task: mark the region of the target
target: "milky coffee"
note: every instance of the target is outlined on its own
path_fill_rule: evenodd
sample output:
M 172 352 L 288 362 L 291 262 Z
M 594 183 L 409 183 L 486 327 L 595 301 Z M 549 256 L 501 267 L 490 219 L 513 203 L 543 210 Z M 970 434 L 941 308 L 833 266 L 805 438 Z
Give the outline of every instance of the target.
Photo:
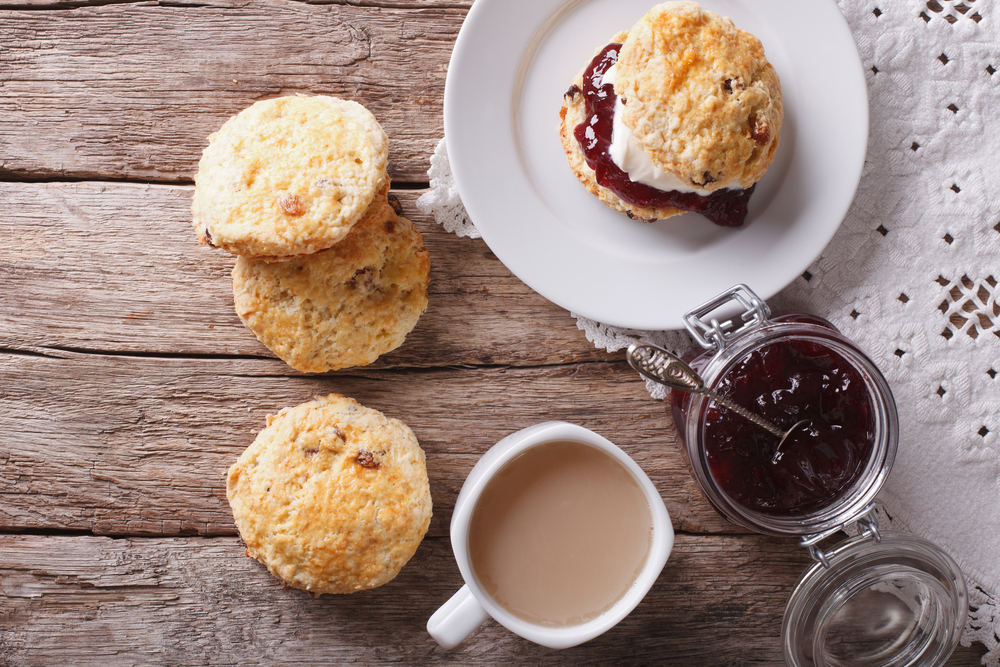
M 592 620 L 609 609 L 624 596 L 643 569 L 652 540 L 652 516 L 641 487 L 623 465 L 604 451 L 577 442 L 554 442 L 538 445 L 517 456 L 489 481 L 475 506 L 468 535 L 472 568 L 482 587 L 497 603 L 516 616 L 533 623 L 554 627 L 576 625 Z

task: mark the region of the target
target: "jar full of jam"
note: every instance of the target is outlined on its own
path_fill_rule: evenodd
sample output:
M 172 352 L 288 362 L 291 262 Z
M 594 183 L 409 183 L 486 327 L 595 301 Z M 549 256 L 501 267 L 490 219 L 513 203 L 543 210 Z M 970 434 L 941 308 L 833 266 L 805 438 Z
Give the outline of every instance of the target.
M 705 351 L 687 359 L 689 369 L 709 392 L 669 391 L 670 409 L 687 452 L 694 477 L 714 509 L 733 522 L 767 535 L 797 537 L 816 562 L 796 587 L 786 608 L 782 632 L 786 664 L 794 666 L 864 666 L 943 665 L 959 641 L 967 611 L 967 591 L 960 569 L 942 549 L 913 535 L 879 533 L 873 501 L 891 471 L 897 447 L 898 421 L 895 402 L 885 378 L 867 355 L 825 319 L 799 312 L 772 316 L 769 307 L 745 285 L 738 285 L 685 315 L 686 328 Z M 856 525 L 858 535 L 830 548 L 820 545 L 839 531 Z M 727 400 L 769 423 L 770 431 L 722 404 Z

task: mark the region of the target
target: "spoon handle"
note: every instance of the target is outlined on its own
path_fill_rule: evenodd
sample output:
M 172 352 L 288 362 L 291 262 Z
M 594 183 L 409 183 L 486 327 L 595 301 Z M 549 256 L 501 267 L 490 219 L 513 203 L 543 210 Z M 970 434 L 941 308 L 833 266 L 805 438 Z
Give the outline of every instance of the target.
M 706 387 L 700 375 L 681 359 L 664 349 L 651 344 L 633 343 L 628 349 L 626 356 L 629 364 L 643 376 L 673 389 L 704 395 L 748 420 L 779 438 L 785 437 L 785 431 Z
M 652 344 L 634 343 L 628 348 L 627 357 L 629 364 L 643 376 L 670 388 L 688 392 L 703 393 L 704 384 L 701 377 L 682 360 L 670 352 Z
M 709 398 L 737 414 L 781 439 L 785 438 L 786 432 L 770 422 L 747 410 L 743 407 L 733 402 L 729 399 L 713 391 L 706 388 L 699 392 Z

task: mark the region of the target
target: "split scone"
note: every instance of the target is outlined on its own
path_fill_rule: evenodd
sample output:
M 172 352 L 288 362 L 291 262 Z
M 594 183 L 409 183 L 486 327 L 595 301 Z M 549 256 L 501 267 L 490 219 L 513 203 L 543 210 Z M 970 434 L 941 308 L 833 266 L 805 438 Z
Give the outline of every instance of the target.
M 387 172 L 388 139 L 375 117 L 359 103 L 332 97 L 299 95 L 259 101 L 226 122 L 219 131 L 212 135 L 200 161 L 192 207 L 193 225 L 201 242 L 244 257 L 275 261 L 317 252 L 337 244 L 363 219 L 378 217 L 385 206 L 389 183 Z
M 350 593 L 383 585 L 395 577 L 416 550 L 428 528 L 433 511 L 424 455 L 412 431 L 403 423 L 335 393 L 268 416 L 268 425 L 228 471 L 227 496 L 248 555 L 265 565 L 272 574 L 290 586 L 314 593 Z
M 651 221 L 689 211 L 698 212 L 721 226 L 741 226 L 746 216 L 749 196 L 775 157 L 783 115 L 780 82 L 757 37 L 735 27 L 731 21 L 692 2 L 668 2 L 655 6 L 630 30 L 616 34 L 581 72 L 566 93 L 561 111 L 560 137 L 570 165 L 579 180 L 605 204 L 633 218 Z
M 235 307 L 240 318 L 262 343 L 289 365 L 302 372 L 316 373 L 370 364 L 381 355 L 400 346 L 426 308 L 430 261 L 420 233 L 409 220 L 396 214 L 387 204 L 381 216 L 360 225 L 338 244 L 325 251 L 278 263 L 238 258 L 232 272 Z

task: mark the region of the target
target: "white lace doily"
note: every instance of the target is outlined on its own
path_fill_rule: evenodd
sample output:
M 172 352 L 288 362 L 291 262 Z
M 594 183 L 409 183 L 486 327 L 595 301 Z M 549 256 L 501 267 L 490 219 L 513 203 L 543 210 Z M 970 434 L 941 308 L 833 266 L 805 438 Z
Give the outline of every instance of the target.
M 915 532 L 942 547 L 958 561 L 970 583 L 970 611 L 962 643 L 981 642 L 989 649 L 983 664 L 1000 667 L 1000 426 L 1000 195 L 1000 7 L 988 0 L 838 0 L 857 42 L 868 81 L 871 121 L 868 154 L 859 189 L 841 228 L 823 253 L 804 274 L 771 301 L 772 307 L 798 309 L 826 317 L 869 354 L 886 376 L 895 393 L 900 417 L 900 444 L 892 473 L 880 496 L 883 528 Z M 431 191 L 418 199 L 418 207 L 461 236 L 477 236 L 454 188 L 443 140 L 432 158 Z M 616 352 L 638 338 L 678 351 L 692 346 L 686 333 L 625 331 L 577 316 L 578 325 L 594 345 Z
M 443 226 L 446 231 L 453 233 L 460 237 L 478 238 L 482 236 L 471 221 L 460 198 L 450 167 L 450 163 L 445 146 L 445 140 L 441 139 L 430 159 L 431 166 L 428 172 L 430 180 L 430 190 L 419 197 L 416 203 L 418 210 L 425 214 L 433 214 L 437 222 Z

